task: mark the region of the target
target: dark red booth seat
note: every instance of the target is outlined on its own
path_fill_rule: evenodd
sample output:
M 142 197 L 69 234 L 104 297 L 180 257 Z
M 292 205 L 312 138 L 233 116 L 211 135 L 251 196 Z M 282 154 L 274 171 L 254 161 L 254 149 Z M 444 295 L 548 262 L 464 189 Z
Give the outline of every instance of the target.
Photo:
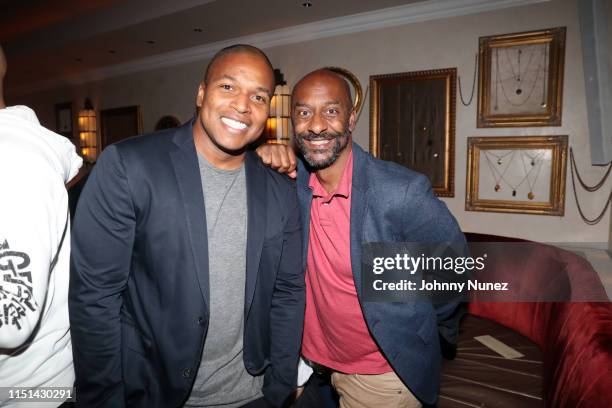
M 469 316 L 463 321 L 457 359 L 444 366 L 439 407 L 518 407 L 539 406 L 561 408 L 597 408 L 612 407 L 612 308 L 597 274 L 586 260 L 570 252 L 546 245 L 540 244 L 521 267 L 537 270 L 533 275 L 542 282 L 531 282 L 531 285 L 549 286 L 551 277 L 555 278 L 555 285 L 566 285 L 572 301 L 564 302 L 471 302 L 468 307 Z M 506 364 L 522 364 L 499 358 L 499 364 L 476 360 L 469 350 L 470 340 L 475 343 L 472 333 L 491 334 L 511 346 L 517 345 L 529 351 L 523 359 L 537 361 L 538 355 L 529 348 L 530 342 L 541 351 L 541 368 L 536 364 L 529 369 L 536 376 L 530 377 L 521 369 Z M 499 265 L 495 270 L 503 280 L 517 272 L 515 258 L 507 260 L 507 265 Z M 469 241 L 511 242 L 515 239 L 477 234 L 466 234 Z M 471 371 L 462 366 L 464 376 L 457 376 L 458 365 L 472 364 Z M 473 343 L 481 355 L 485 348 Z

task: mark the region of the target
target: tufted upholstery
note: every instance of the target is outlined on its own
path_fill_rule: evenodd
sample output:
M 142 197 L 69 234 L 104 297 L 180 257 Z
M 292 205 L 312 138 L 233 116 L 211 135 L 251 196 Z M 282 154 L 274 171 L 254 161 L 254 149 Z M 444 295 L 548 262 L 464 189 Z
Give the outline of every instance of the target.
M 533 276 L 535 280 L 525 286 L 525 290 L 535 287 L 551 287 L 551 279 L 556 280 L 552 286 L 556 290 L 567 288 L 571 301 L 563 302 L 471 302 L 468 306 L 469 316 L 463 321 L 457 358 L 444 366 L 439 407 L 518 407 L 539 406 L 559 408 L 595 408 L 608 407 L 612 398 L 612 306 L 596 273 L 588 262 L 577 255 L 551 246 L 536 244 L 536 249 L 522 265 L 524 276 Z M 476 361 L 468 350 L 476 346 L 483 354 L 483 348 L 473 340 L 474 333 L 480 333 L 485 329 L 484 334 L 493 334 L 505 343 L 531 350 L 531 358 L 525 357 L 519 360 L 541 361 L 541 365 L 535 364 L 529 368 L 520 362 L 496 358 L 498 364 L 490 364 L 491 357 L 485 357 L 485 361 Z M 469 241 L 516 242 L 521 240 L 476 234 L 466 234 Z M 505 260 L 511 265 L 497 265 L 496 272 L 500 274 L 500 279 L 517 270 L 516 257 L 509 257 Z M 461 382 L 454 373 L 463 370 L 463 386 L 472 391 L 461 394 Z M 466 359 L 471 360 L 472 370 L 465 370 Z M 530 345 L 539 348 L 540 354 L 529 349 Z M 482 370 L 482 363 L 490 365 L 489 370 Z M 521 393 L 529 396 L 517 402 Z M 542 377 L 530 377 L 524 374 L 536 374 Z M 520 367 L 506 367 L 518 363 Z M 460 398 L 471 398 L 470 402 Z M 472 378 L 477 371 L 477 379 Z

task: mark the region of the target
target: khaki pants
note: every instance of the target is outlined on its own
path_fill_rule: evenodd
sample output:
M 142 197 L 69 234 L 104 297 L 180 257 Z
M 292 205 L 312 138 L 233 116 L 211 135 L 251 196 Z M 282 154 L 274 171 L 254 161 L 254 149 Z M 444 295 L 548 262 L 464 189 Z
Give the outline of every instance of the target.
M 394 372 L 376 375 L 345 374 L 334 372 L 331 378 L 332 385 L 336 390 L 340 398 L 340 408 L 422 408 L 421 404 L 410 391 L 401 381 Z

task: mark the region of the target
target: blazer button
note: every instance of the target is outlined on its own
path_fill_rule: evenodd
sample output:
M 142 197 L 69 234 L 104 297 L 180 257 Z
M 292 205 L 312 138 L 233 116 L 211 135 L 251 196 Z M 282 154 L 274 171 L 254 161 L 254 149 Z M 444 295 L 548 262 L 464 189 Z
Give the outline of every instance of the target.
M 198 317 L 198 324 L 199 326 L 203 326 L 205 325 L 205 321 L 203 317 Z
M 187 379 L 189 379 L 192 375 L 193 370 L 190 368 L 185 368 L 182 373 L 184 378 Z

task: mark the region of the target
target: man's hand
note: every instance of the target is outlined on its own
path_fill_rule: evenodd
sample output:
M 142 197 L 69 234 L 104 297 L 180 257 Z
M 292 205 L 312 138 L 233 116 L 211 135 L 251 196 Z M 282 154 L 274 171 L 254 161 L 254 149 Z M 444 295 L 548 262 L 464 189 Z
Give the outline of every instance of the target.
M 290 177 L 295 179 L 297 175 L 296 167 L 297 163 L 295 154 L 292 148 L 288 145 L 276 144 L 263 144 L 256 149 L 256 152 L 264 163 L 265 164 L 276 170 L 280 173 L 285 173 Z

